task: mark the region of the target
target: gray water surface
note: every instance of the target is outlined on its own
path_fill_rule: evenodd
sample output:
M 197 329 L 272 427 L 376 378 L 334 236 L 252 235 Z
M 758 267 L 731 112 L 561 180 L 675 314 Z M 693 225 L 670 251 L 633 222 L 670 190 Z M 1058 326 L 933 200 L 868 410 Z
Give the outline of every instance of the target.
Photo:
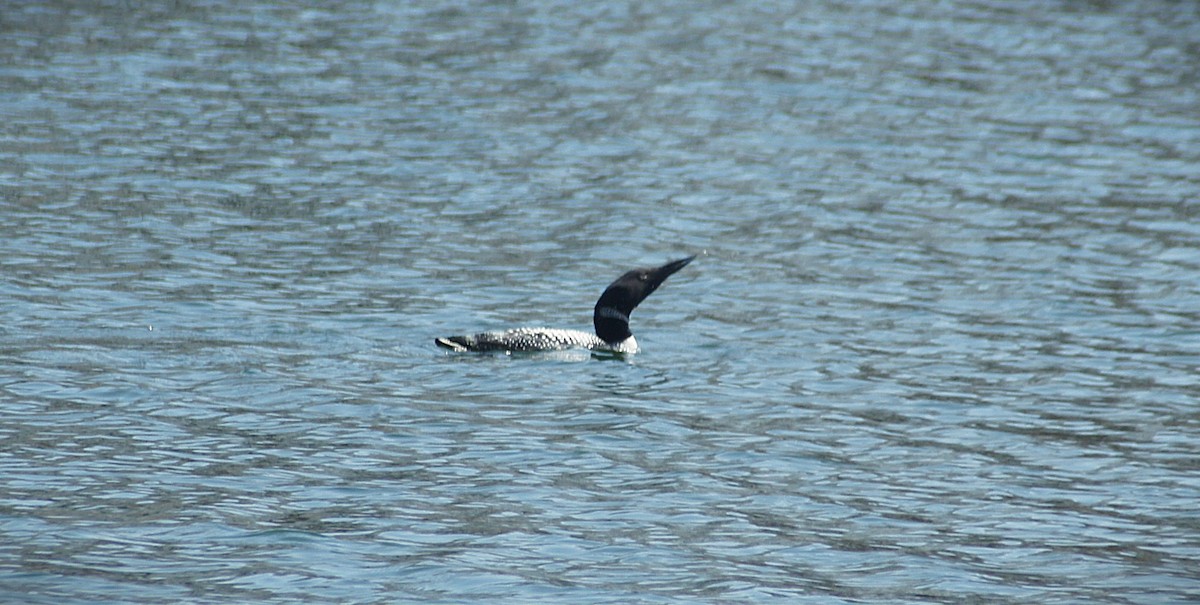
M 1189 2 L 396 2 L 292 3 L 267 0 L 241 3 L 11 2 L 0 13 L 0 603 L 213 603 L 1196 603 L 1200 590 L 1200 8 Z M 621 360 L 578 355 L 458 356 L 433 347 L 434 336 L 524 325 L 587 328 L 596 295 L 622 271 L 701 253 L 635 312 L 632 325 L 644 352 Z

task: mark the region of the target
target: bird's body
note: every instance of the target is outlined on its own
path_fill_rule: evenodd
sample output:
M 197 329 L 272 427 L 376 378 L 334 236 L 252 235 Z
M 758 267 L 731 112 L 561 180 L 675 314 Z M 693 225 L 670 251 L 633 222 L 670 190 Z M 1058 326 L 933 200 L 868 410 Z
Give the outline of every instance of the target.
M 596 304 L 593 316 L 595 334 L 578 330 L 547 328 L 520 328 L 501 331 L 493 331 L 464 336 L 439 337 L 434 340 L 438 346 L 460 352 L 513 351 L 547 351 L 577 348 L 618 353 L 635 353 L 640 349 L 629 328 L 629 314 L 671 275 L 693 260 L 695 256 L 675 261 L 656 268 L 635 269 L 626 273 L 609 285 Z
M 438 345 L 457 351 L 511 351 L 516 352 L 557 350 L 575 348 L 622 353 L 635 353 L 638 349 L 636 341 L 632 336 L 612 346 L 593 334 L 581 330 L 525 327 L 500 331 L 491 331 L 468 336 L 445 337 L 436 339 Z

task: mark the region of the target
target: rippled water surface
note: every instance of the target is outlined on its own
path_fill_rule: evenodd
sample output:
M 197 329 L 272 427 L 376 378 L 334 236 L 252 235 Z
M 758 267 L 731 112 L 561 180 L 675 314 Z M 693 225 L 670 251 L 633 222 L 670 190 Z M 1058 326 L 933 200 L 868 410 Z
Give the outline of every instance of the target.
M 1200 14 L 1194 2 L 504 2 L 250 3 L 9 2 L 0 13 L 0 602 L 66 605 L 97 602 L 430 603 L 1195 603 L 1200 596 Z M 701 253 L 638 309 L 632 324 L 644 351 L 634 357 L 454 355 L 433 347 L 434 336 L 534 324 L 587 329 L 598 292 L 625 269 Z

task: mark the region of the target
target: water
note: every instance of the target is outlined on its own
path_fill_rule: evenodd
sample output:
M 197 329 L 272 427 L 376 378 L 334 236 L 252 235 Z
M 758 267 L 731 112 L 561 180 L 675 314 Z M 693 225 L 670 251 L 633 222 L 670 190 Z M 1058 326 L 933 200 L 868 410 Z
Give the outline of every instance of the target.
M 1189 2 L 959 2 L 557 3 L 9 3 L 0 15 L 0 538 L 0 601 L 16 603 L 172 602 L 983 603 L 1183 603 L 1200 601 L 1200 223 L 1199 12 Z M 433 336 L 533 324 L 586 329 L 598 291 L 625 269 L 703 253 L 637 310 L 632 325 L 644 352 L 625 361 L 577 355 L 461 356 L 434 348 Z

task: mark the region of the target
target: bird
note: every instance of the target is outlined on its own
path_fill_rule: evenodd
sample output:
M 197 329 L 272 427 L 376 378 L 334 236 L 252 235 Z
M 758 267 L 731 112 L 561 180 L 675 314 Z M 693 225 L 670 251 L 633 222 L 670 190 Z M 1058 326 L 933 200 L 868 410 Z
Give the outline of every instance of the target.
M 580 348 L 594 351 L 624 354 L 638 353 L 639 346 L 629 327 L 629 316 L 635 308 L 662 285 L 665 280 L 695 259 L 694 255 L 651 268 L 639 268 L 628 271 L 611 283 L 604 291 L 595 305 L 593 315 L 594 333 L 570 329 L 524 327 L 500 331 L 491 331 L 468 335 L 435 338 L 436 345 L 457 352 L 518 352 L 549 351 Z

